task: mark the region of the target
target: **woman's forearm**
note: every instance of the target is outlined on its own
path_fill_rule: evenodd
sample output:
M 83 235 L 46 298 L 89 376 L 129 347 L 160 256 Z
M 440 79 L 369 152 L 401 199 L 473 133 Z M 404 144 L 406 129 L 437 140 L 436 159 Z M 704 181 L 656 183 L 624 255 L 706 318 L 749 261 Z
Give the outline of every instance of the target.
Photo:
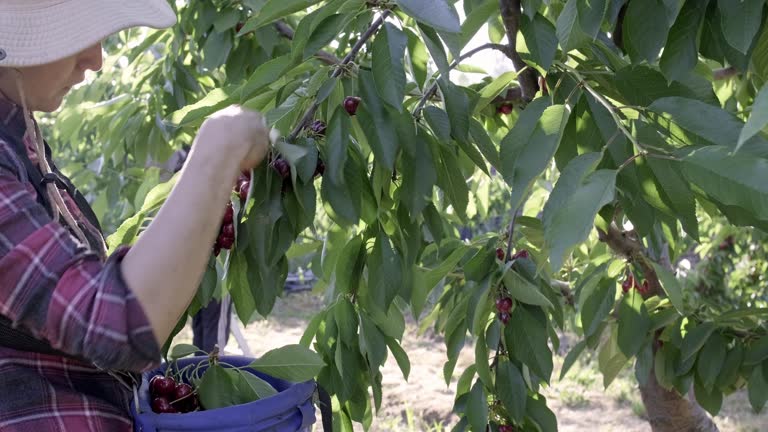
M 141 303 L 158 341 L 162 345 L 170 334 L 196 292 L 210 256 L 213 245 L 239 168 L 233 157 L 223 154 L 225 149 L 215 149 L 210 146 L 196 146 L 191 153 L 176 185 L 156 217 L 125 257 L 122 263 L 122 271 L 126 282 Z

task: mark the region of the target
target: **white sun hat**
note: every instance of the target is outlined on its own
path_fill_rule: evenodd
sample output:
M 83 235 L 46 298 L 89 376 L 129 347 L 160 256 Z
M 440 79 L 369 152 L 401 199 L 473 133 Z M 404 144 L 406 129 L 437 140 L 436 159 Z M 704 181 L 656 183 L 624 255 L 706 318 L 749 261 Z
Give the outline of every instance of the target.
M 17 67 L 32 66 L 50 63 L 75 54 L 122 30 L 133 27 L 144 26 L 159 29 L 171 27 L 176 23 L 176 15 L 167 0 L 0 0 L 0 67 Z

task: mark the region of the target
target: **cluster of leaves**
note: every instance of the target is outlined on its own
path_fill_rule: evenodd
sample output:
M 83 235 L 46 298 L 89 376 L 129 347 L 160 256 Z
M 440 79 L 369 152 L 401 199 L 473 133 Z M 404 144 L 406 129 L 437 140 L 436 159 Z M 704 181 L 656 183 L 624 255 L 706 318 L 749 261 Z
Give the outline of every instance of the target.
M 179 8 L 180 26 L 151 34 L 136 46 L 130 34 L 115 44 L 118 75 L 79 92 L 76 101 L 111 99 L 98 107 L 117 111 L 113 117 L 88 114 L 83 125 L 66 123 L 87 109 L 67 107 L 57 123 L 58 150 L 80 152 L 73 164 L 139 169 L 150 159 L 163 160 L 175 146 L 191 143 L 196 128 L 208 114 L 235 102 L 265 113 L 270 124 L 288 136 L 272 150 L 291 164 L 290 188 L 268 165 L 254 170 L 250 198 L 237 212 L 235 248 L 211 263 L 190 314 L 224 291 L 232 296 L 239 317 L 245 322 L 256 312 L 268 316 L 285 282 L 290 258 L 308 254 L 330 304 L 312 320 L 301 343 L 313 346 L 326 362 L 317 379 L 335 397 L 337 422 L 350 431 L 352 420 L 369 425 L 381 402 L 381 367 L 391 352 L 407 378 L 411 363 L 400 345 L 407 312 L 444 334 L 449 358 L 443 372 L 448 383 L 468 335 L 475 338 L 475 363 L 461 373 L 454 410 L 461 418 L 457 431 L 513 424 L 525 430 L 556 430 L 556 421 L 538 390 L 551 381 L 553 347 L 568 310 L 563 293 L 573 292 L 582 341 L 567 358 L 570 365 L 585 348 L 597 349 L 606 385 L 636 356 L 637 376 L 683 392 L 693 383 L 699 403 L 715 414 L 724 394 L 742 386 L 748 376 L 752 406 L 762 407 L 768 394 L 765 310 L 754 308 L 725 313 L 702 306 L 663 264 L 702 238 L 701 218 L 725 218 L 729 226 L 768 227 L 767 90 L 759 91 L 768 77 L 768 31 L 765 1 L 635 0 L 524 0 L 515 20 L 499 13 L 499 0 L 464 0 L 464 22 L 449 1 L 247 0 L 188 3 Z M 500 44 L 509 30 L 517 44 L 485 47 L 520 56 L 543 80 L 510 116 L 499 116 L 496 105 L 517 87 L 518 73 L 511 72 L 464 87 L 449 80 L 471 38 L 486 24 L 491 42 Z M 155 174 L 130 183 L 93 177 L 96 201 L 129 203 L 109 208 L 133 215 L 110 239 L 110 245 L 133 242 L 171 187 Z M 461 242 L 458 227 L 504 209 L 511 226 Z M 628 261 L 656 287 L 647 295 L 621 295 L 617 283 Z M 639 246 L 629 254 L 599 242 L 593 227 L 605 233 L 631 222 L 629 237 Z M 495 319 L 494 300 L 505 295 L 515 300 L 508 326 Z M 497 262 L 496 248 L 528 249 L 531 258 Z M 317 216 L 331 225 L 320 241 L 296 242 L 317 224 Z M 733 372 L 728 378 L 713 378 L 712 363 L 696 360 L 712 355 Z M 351 94 L 363 100 L 354 117 L 345 112 L 341 101 Z M 328 123 L 324 136 L 304 129 L 313 118 Z M 328 167 L 322 181 L 312 178 L 319 157 Z M 712 82 L 724 67 L 738 75 L 727 81 Z M 156 52 L 173 53 L 156 62 Z

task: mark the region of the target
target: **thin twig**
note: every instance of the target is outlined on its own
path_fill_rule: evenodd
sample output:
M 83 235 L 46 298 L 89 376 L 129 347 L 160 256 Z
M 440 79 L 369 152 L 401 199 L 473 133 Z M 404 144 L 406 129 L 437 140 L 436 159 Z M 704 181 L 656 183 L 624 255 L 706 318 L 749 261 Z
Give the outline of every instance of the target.
M 377 18 L 355 44 L 351 50 L 337 66 L 330 79 L 338 78 L 344 71 L 344 67 L 354 60 L 361 49 L 367 42 L 378 30 L 392 11 L 386 10 Z M 315 113 L 319 106 L 318 100 L 314 100 L 311 106 L 305 113 L 299 123 L 287 138 L 287 142 L 293 142 L 314 117 Z
M 294 30 L 283 21 L 278 21 L 274 23 L 274 25 L 279 34 L 288 39 L 293 41 L 295 34 Z M 335 65 L 340 64 L 342 60 L 330 53 L 326 51 L 320 51 L 314 54 L 319 60 L 329 65 Z
M 492 49 L 504 52 L 508 49 L 506 46 L 501 44 L 488 43 L 470 50 L 456 59 L 454 61 L 449 67 L 449 71 L 459 66 L 460 63 L 470 57 L 484 50 Z M 412 115 L 418 119 L 427 102 L 436 92 L 438 87 L 438 78 L 436 77 L 432 86 L 424 93 Z

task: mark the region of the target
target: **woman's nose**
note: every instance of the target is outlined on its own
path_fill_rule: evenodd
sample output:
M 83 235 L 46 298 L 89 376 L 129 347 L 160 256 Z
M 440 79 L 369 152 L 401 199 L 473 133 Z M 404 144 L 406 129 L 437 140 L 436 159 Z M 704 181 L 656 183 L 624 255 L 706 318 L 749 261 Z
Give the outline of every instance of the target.
M 102 67 L 103 63 L 103 59 L 102 46 L 101 41 L 85 50 L 81 53 L 79 61 L 80 68 L 84 70 L 91 70 L 95 72 L 99 71 Z

